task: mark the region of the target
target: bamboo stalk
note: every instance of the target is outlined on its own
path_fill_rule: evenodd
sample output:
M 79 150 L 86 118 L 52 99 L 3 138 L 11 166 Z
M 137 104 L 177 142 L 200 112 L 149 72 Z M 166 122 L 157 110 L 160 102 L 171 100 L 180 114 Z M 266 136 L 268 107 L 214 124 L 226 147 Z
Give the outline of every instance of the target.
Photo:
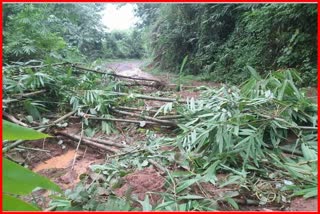
M 93 142 L 87 139 L 82 139 L 82 142 L 85 144 L 100 148 L 114 153 L 118 153 L 119 151 L 118 149 L 114 149 L 110 147 Z M 82 138 L 80 136 L 74 135 L 69 134 L 61 131 L 57 131 L 59 132 L 56 132 L 56 134 L 61 135 L 67 137 L 72 140 L 77 141 L 78 141 Z
M 91 116 L 85 118 L 88 118 L 86 119 L 93 120 L 110 121 L 115 122 L 121 122 L 134 123 L 140 125 L 141 123 L 145 123 L 147 125 L 158 125 L 160 124 L 155 122 L 149 121 L 133 120 L 128 119 L 112 118 L 106 118 Z M 75 119 L 79 119 L 82 117 L 76 116 L 71 116 L 69 118 Z M 46 116 L 49 118 L 54 118 L 57 116 Z
M 55 125 L 61 121 L 69 117 L 72 117 L 70 116 L 77 112 L 77 110 L 74 110 L 70 112 L 65 115 L 64 115 L 51 123 L 47 125 L 37 126 L 39 127 L 32 127 L 35 128 L 47 128 Z
M 82 120 L 81 126 L 82 124 L 81 129 L 81 134 L 76 148 L 72 164 L 71 170 L 73 170 L 75 164 L 78 151 L 83 137 L 84 129 L 84 124 Z
M 50 127 L 63 120 L 67 118 L 76 112 L 76 110 L 75 110 L 71 112 L 70 112 L 67 114 L 54 121 L 54 122 L 48 125 L 45 125 L 37 127 L 32 127 L 37 129 L 37 131 L 41 132 L 45 130 L 46 130 L 46 128 Z M 2 152 L 6 152 L 15 147 L 25 142 L 25 140 L 19 140 L 15 142 L 2 149 Z
M 122 122 L 135 123 L 140 125 L 143 122 L 145 122 L 145 124 L 156 125 L 158 125 L 158 123 L 150 121 L 143 121 L 133 120 L 125 119 L 111 118 L 107 118 L 93 117 L 89 117 L 86 119 L 96 120 L 111 121 L 118 122 Z
M 4 117 L 13 122 L 19 125 L 26 127 L 28 127 L 28 125 L 22 122 L 17 119 L 12 115 L 9 114 L 5 112 L 1 112 L 3 113 L 3 117 Z
M 106 140 L 95 138 L 84 137 L 82 138 L 90 141 L 96 142 L 107 145 L 114 146 L 122 148 L 128 148 L 129 146 L 123 144 L 111 142 Z
M 87 71 L 89 71 L 102 74 L 113 76 L 121 78 L 123 78 L 135 80 L 152 81 L 157 82 L 157 83 L 162 85 L 162 84 L 159 80 L 153 79 L 141 78 L 133 77 L 122 75 L 111 73 L 109 73 L 93 69 L 90 69 L 78 66 L 73 64 L 72 67 Z
M 3 99 L 3 101 L 2 99 L 3 103 L 8 104 L 13 102 L 17 102 L 20 100 L 16 99 L 10 99 L 10 97 L 8 101 L 8 99 Z
M 155 161 L 150 159 L 149 161 L 148 159 L 148 162 L 157 168 L 165 174 L 167 174 L 167 170 L 161 165 Z
M 74 110 L 70 112 L 65 115 L 54 121 L 53 122 L 52 124 L 55 124 L 69 117 L 78 111 L 76 110 Z
M 20 98 L 24 97 L 28 97 L 32 96 L 46 92 L 46 91 L 44 88 L 43 90 L 39 90 L 39 91 L 32 92 L 21 94 L 13 94 L 12 96 L 16 97 L 20 97 Z
M 156 88 L 160 86 L 157 84 L 153 84 L 139 83 L 136 82 L 132 84 L 128 83 L 125 83 L 122 85 L 130 87 L 133 86 L 142 86 L 151 87 L 155 87 Z
M 142 109 L 131 107 L 121 106 L 117 106 L 117 108 L 121 110 L 136 111 L 145 111 L 155 113 L 159 112 L 156 110 L 150 110 L 152 109 L 148 110 L 146 109 Z
M 14 141 L 16 142 L 12 143 L 9 145 L 3 148 L 2 151 L 4 153 L 17 146 L 25 142 L 25 140 L 17 140 L 19 141 Z M 41 132 L 45 130 L 47 128 L 42 128 L 35 130 Z
M 143 115 L 130 112 L 122 111 L 114 109 L 111 110 L 116 113 L 130 116 L 134 117 L 138 117 L 148 120 L 161 124 L 173 126 L 177 126 L 177 124 L 171 121 L 167 120 L 161 120 L 151 117 L 147 116 L 143 116 Z
M 200 86 L 187 86 L 181 85 L 181 88 L 196 88 Z M 169 84 L 165 86 L 169 87 L 176 87 L 180 85 L 177 84 Z
M 171 98 L 157 97 L 150 96 L 138 94 L 133 94 L 134 97 L 139 99 L 154 100 L 166 102 L 172 102 L 187 103 L 186 100 L 179 100 Z M 118 96 L 129 96 L 130 94 L 119 92 L 113 92 L 113 95 Z
M 51 66 L 56 66 L 70 64 L 69 62 L 63 62 L 63 63 L 47 64 L 43 65 L 31 66 L 22 66 L 24 65 L 11 66 L 9 67 L 18 68 L 22 68 L 20 67 L 25 68 L 41 68 Z
M 107 160 L 108 159 L 116 157 L 124 156 L 130 154 L 134 154 L 140 152 L 145 151 L 145 149 L 140 149 L 140 150 L 135 148 L 135 149 L 132 150 L 127 152 L 115 154 L 116 155 L 107 156 Z
M 155 118 L 162 119 L 176 119 L 183 118 L 183 116 L 181 115 L 169 115 L 165 116 L 159 116 Z
M 18 146 L 18 147 L 14 149 L 23 149 L 37 151 L 48 152 L 49 154 L 50 150 L 47 150 L 35 148 L 26 147 L 22 146 Z

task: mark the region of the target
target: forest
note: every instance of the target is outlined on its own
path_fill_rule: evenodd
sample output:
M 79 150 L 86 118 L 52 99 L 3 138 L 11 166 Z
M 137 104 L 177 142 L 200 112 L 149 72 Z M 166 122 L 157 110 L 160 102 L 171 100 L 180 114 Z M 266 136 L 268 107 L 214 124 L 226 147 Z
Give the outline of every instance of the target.
M 122 3 L 114 4 L 118 9 L 130 5 L 139 21 L 127 30 L 108 29 L 101 19 L 109 3 L 8 3 L 3 5 L 2 59 L 3 93 L 2 103 L 3 129 L 2 157 L 3 169 L 3 211 L 235 211 L 316 211 L 318 194 L 317 171 L 318 158 L 317 51 L 317 4 L 206 4 Z

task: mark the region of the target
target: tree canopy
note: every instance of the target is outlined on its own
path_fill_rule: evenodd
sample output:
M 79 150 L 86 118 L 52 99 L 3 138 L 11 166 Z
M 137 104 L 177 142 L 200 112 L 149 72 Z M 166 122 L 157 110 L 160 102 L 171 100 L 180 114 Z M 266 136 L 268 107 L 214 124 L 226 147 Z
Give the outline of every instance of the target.
M 154 65 L 166 70 L 178 72 L 180 66 L 184 58 L 188 55 L 188 61 L 186 65 L 186 71 L 193 74 L 207 74 L 208 78 L 214 81 L 237 83 L 248 78 L 250 74 L 243 69 L 247 65 L 253 66 L 262 74 L 267 74 L 272 70 L 288 68 L 297 69 L 302 75 L 304 84 L 316 84 L 316 77 L 317 35 L 317 4 L 311 4 L 137 4 L 136 14 L 141 17 L 143 26 L 149 29 L 150 47 L 154 57 Z

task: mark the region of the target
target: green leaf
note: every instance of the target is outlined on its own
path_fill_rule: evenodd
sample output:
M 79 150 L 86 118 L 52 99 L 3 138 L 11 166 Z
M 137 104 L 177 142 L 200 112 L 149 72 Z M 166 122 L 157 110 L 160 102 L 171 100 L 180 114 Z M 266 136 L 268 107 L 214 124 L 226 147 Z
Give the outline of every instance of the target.
M 130 204 L 126 201 L 120 198 L 117 198 L 113 196 L 110 196 L 107 201 L 106 203 L 99 204 L 97 207 L 96 211 L 116 211 L 114 210 L 121 211 L 129 211 L 131 209 Z
M 3 140 L 35 140 L 44 138 L 48 137 L 52 137 L 50 135 L 44 134 L 35 130 L 23 127 L 7 121 L 3 120 Z
M 235 200 L 229 197 L 225 198 L 225 200 L 232 206 L 236 209 L 239 210 L 239 206 L 238 205 L 235 201 Z
M 196 182 L 200 180 L 200 178 L 193 178 L 195 179 L 191 179 L 184 181 L 182 181 L 180 185 L 177 187 L 176 192 L 176 193 L 180 193 L 181 192 Z
M 302 143 L 301 146 L 302 151 L 303 155 L 306 160 L 315 160 L 317 159 L 317 155 L 316 151 L 309 148 L 309 146 L 304 143 Z
M 188 55 L 186 55 L 183 60 L 182 64 L 180 68 L 180 75 L 182 73 L 186 63 L 188 59 Z
M 152 205 L 150 204 L 148 195 L 146 195 L 144 201 L 137 200 L 142 206 L 143 211 L 152 211 Z
M 318 195 L 318 191 L 317 188 L 314 188 L 312 189 L 303 196 L 303 198 L 308 199 L 306 198 L 316 197 Z
M 257 80 L 261 80 L 262 79 L 260 75 L 257 73 L 255 69 L 248 65 L 249 66 L 246 66 L 249 71 L 253 77 Z
M 3 194 L 3 210 L 6 211 L 41 211 L 38 208 L 19 199 L 9 195 L 5 194 Z
M 52 182 L 48 179 L 33 172 L 3 157 L 3 192 L 8 193 L 24 195 L 31 193 L 35 188 L 39 187 L 52 190 L 57 192 L 61 192 L 60 188 L 56 184 Z

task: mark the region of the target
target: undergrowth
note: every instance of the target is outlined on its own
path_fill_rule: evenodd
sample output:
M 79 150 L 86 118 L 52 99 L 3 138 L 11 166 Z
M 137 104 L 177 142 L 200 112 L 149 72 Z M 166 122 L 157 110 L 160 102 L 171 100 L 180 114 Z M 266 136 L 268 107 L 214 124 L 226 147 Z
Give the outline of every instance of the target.
M 57 206 L 59 210 L 106 210 L 110 209 L 126 211 L 130 210 L 157 211 L 194 211 L 230 209 L 238 209 L 242 204 L 269 205 L 276 205 L 283 210 L 293 197 L 300 196 L 307 198 L 317 196 L 317 106 L 313 101 L 306 97 L 304 91 L 296 87 L 295 82 L 300 80 L 296 72 L 288 70 L 270 73 L 267 78 L 261 78 L 252 67 L 248 67 L 252 77 L 239 87 L 233 86 L 225 86 L 219 89 L 207 88 L 199 99 L 189 99 L 186 105 L 175 103 L 167 104 L 158 111 L 164 114 L 174 110 L 180 113 L 184 117 L 178 121 L 180 131 L 176 137 L 157 137 L 150 131 L 146 141 L 138 143 L 139 147 L 113 159 L 107 159 L 105 164 L 91 166 L 92 170 L 73 191 L 68 191 L 65 197 L 54 200 L 51 205 Z M 122 198 L 116 196 L 115 189 L 121 187 L 125 176 L 137 170 L 150 166 L 149 159 L 155 160 L 166 168 L 165 175 L 165 192 L 149 192 L 143 201 L 139 200 L 134 193 L 129 192 Z M 223 190 L 218 194 L 212 195 L 202 185 L 209 184 L 214 187 Z M 149 199 L 152 194 L 161 195 L 161 200 L 156 204 L 151 204 Z M 162 146 L 173 146 L 176 148 L 168 151 L 161 150 Z M 100 179 L 95 179 L 98 173 Z

